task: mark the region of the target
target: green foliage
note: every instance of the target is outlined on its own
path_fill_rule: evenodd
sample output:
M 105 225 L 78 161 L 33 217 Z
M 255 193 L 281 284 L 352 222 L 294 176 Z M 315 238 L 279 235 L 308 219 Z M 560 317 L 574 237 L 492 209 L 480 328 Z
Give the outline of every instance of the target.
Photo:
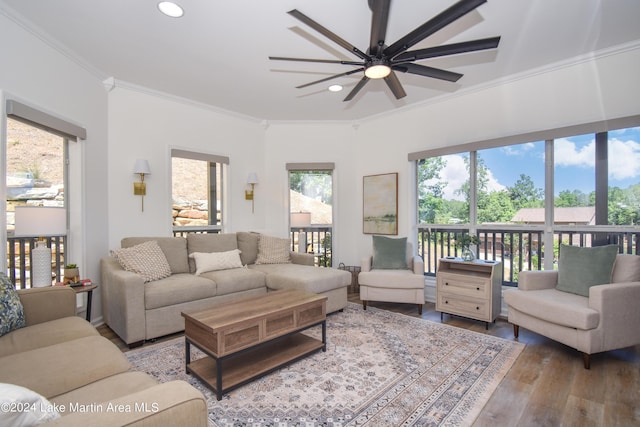
M 291 171 L 289 175 L 290 189 L 312 198 L 319 200 L 325 204 L 332 205 L 332 171 L 320 171 L 314 170 L 312 171 Z
M 455 246 L 460 249 L 464 248 L 468 248 L 471 245 L 476 245 L 480 243 L 480 239 L 475 235 L 465 233 L 461 235 L 455 239 Z

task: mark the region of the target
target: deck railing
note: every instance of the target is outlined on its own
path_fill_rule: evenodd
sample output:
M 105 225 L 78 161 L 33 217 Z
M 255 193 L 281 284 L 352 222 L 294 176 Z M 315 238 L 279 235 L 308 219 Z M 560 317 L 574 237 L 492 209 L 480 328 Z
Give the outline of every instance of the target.
M 17 289 L 31 288 L 31 250 L 35 248 L 38 238 L 32 237 L 23 237 L 19 238 L 10 236 L 7 239 L 7 275 Z M 44 238 L 46 245 L 52 250 L 52 284 L 61 278 L 64 267 L 66 263 L 64 247 L 66 247 L 66 236 L 53 236 Z
M 316 256 L 316 265 L 326 267 L 332 267 L 332 246 L 331 241 L 332 231 L 332 227 L 324 226 L 310 226 L 301 228 L 297 227 L 290 229 L 291 250 L 298 252 L 311 253 Z
M 519 271 L 544 269 L 545 257 L 552 257 L 552 265 L 556 265 L 559 243 L 585 247 L 597 246 L 605 244 L 616 244 L 619 248 L 619 253 L 640 254 L 640 227 L 590 226 L 558 226 L 553 229 L 553 247 L 548 249 L 544 246 L 546 236 L 543 226 L 525 227 L 508 227 L 478 228 L 475 233 L 481 241 L 475 248 L 477 252 L 476 256 L 481 259 L 501 261 L 503 270 L 503 285 L 517 285 Z M 461 257 L 461 250 L 455 246 L 455 240 L 463 234 L 469 234 L 469 229 L 462 226 L 438 226 L 431 227 L 418 227 L 418 254 L 423 257 L 425 264 L 425 274 L 431 276 L 436 275 L 438 260 L 443 257 L 452 256 Z

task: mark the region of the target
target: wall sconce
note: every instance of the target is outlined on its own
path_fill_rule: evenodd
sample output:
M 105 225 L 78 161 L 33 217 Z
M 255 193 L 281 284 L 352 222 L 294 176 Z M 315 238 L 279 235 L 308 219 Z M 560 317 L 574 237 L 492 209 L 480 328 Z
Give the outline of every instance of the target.
M 245 200 L 251 200 L 252 202 L 252 213 L 254 213 L 254 189 L 256 184 L 258 184 L 258 180 L 257 175 L 255 172 L 250 172 L 248 178 L 247 182 L 251 187 L 250 191 L 249 189 L 245 190 Z
M 137 159 L 134 166 L 134 174 L 140 174 L 140 182 L 134 182 L 134 195 L 141 195 L 141 204 L 142 212 L 144 212 L 144 197 L 146 194 L 146 185 L 144 181 L 144 176 L 150 174 L 150 167 L 148 161 L 143 159 Z

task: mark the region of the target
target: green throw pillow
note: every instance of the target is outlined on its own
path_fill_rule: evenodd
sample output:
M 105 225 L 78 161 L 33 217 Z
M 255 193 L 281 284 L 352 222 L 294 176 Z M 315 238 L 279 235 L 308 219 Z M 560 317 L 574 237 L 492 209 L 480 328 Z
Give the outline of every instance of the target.
M 380 236 L 373 236 L 373 256 L 372 269 L 407 269 L 408 267 L 406 259 L 407 239 L 406 238 L 391 238 Z
M 559 254 L 558 271 L 558 282 L 556 288 L 561 291 L 572 293 L 588 297 L 591 286 L 611 283 L 612 272 L 614 264 L 618 251 L 617 245 L 610 245 L 587 248 L 565 245 L 561 245 Z
M 12 283 L 5 274 L 0 272 L 0 337 L 14 330 L 25 326 L 25 320 L 23 308 L 16 290 Z

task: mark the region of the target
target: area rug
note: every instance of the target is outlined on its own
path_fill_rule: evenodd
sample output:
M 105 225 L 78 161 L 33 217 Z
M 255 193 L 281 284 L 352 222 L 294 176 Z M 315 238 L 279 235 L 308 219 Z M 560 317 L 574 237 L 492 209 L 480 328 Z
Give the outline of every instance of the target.
M 225 394 L 221 401 L 217 401 L 214 394 L 197 379 L 185 373 L 184 360 L 184 337 L 126 352 L 135 370 L 147 372 L 161 382 L 177 379 L 185 380 L 203 392 L 208 402 L 210 426 L 233 426 L 460 426 L 471 425 L 523 349 L 523 344 L 446 325 L 370 307 L 366 311 L 356 304 L 350 302 L 346 310 L 327 317 L 327 351 L 317 353 Z M 316 326 L 305 333 L 320 338 L 321 328 Z M 192 361 L 204 354 L 192 347 Z

